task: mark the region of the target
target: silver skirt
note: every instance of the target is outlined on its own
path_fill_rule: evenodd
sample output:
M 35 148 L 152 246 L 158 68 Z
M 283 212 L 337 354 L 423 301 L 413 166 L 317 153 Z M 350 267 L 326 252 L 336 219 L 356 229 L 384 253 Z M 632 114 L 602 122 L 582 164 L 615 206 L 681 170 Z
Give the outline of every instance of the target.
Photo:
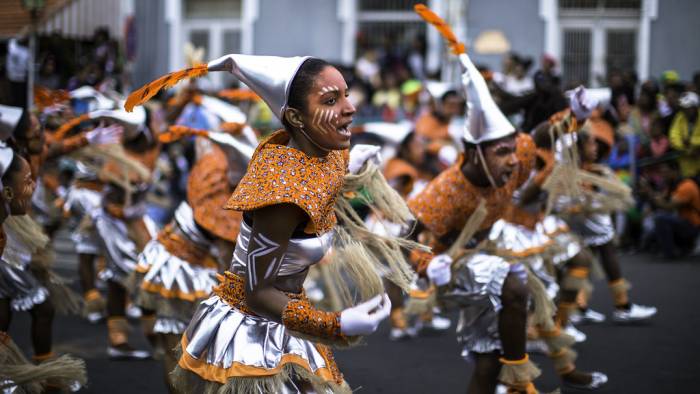
M 68 193 L 65 205 L 65 209 L 71 212 L 72 215 L 78 219 L 78 223 L 84 217 L 100 207 L 102 203 L 102 197 L 100 193 L 91 189 L 71 187 Z M 82 254 L 98 254 L 100 246 L 99 237 L 93 225 L 79 225 L 77 229 L 71 233 L 71 240 L 75 243 L 77 253 Z
M 448 305 L 460 307 L 460 316 L 457 328 L 457 340 L 463 347 L 463 355 L 467 356 L 469 352 L 488 353 L 501 349 L 501 344 L 498 332 L 498 314 L 502 307 L 501 298 L 502 288 L 510 269 L 511 265 L 502 258 L 484 253 L 479 253 L 461 258 L 453 275 L 453 284 L 447 292 L 441 295 L 441 299 Z
M 161 243 L 156 240 L 151 240 L 139 256 L 136 271 L 143 275 L 142 282 L 137 284 L 139 294 L 145 292 L 150 293 L 159 299 L 155 307 L 156 317 L 155 331 L 170 334 L 182 334 L 193 312 L 197 302 L 209 296 L 213 288 L 217 283 L 217 269 L 194 265 L 169 253 Z M 181 316 L 185 311 L 174 313 L 179 307 L 174 304 L 181 305 L 191 302 L 191 310 L 187 317 Z M 158 308 L 158 306 L 169 301 L 173 300 L 173 307 Z M 137 294 L 136 299 L 141 298 Z
M 609 214 L 597 213 L 586 215 L 578 214 L 572 215 L 568 215 L 564 218 L 572 231 L 580 237 L 585 246 L 600 246 L 612 241 L 615 235 L 615 229 L 613 225 L 611 216 Z
M 555 265 L 560 265 L 571 259 L 581 252 L 582 247 L 581 242 L 578 237 L 574 234 L 564 220 L 554 215 L 548 215 L 541 223 L 540 229 L 551 239 L 554 241 L 553 253 L 551 254 L 552 260 Z
M 283 325 L 262 317 L 246 314 L 231 306 L 215 294 L 200 304 L 183 336 L 182 343 L 183 355 L 179 363 L 181 368 L 194 372 L 202 368 L 200 364 L 205 364 L 207 368 L 219 370 L 226 379 L 241 377 L 251 377 L 270 376 L 270 370 L 278 370 L 288 363 L 293 363 L 308 368 L 310 373 L 320 377 L 329 373 L 330 365 L 313 342 L 290 335 Z M 261 372 L 257 375 L 250 372 L 253 367 Z M 293 382 L 286 382 L 287 386 L 293 386 Z M 224 380 L 217 383 L 224 384 L 228 383 Z M 287 388 L 293 391 L 292 387 Z
M 138 257 L 138 252 L 136 244 L 129 238 L 127 226 L 125 222 L 110 215 L 102 209 L 97 209 L 92 212 L 92 220 L 99 235 L 100 245 L 106 259 L 106 268 L 100 274 L 101 279 L 117 282 L 126 287 L 128 285 L 127 280 L 130 274 L 134 271 Z
M 41 285 L 37 278 L 30 272 L 28 268 L 21 268 L 0 259 L 0 299 L 10 299 L 11 308 L 16 311 L 26 311 L 31 309 L 35 306 L 45 302 L 49 294 L 47 289 Z

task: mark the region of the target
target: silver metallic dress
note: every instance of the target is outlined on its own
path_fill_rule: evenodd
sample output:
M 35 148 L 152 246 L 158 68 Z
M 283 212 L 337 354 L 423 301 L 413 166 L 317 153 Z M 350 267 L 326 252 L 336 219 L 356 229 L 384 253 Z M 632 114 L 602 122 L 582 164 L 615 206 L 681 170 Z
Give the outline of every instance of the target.
M 0 299 L 10 299 L 11 308 L 16 311 L 26 311 L 31 309 L 35 306 L 45 302 L 49 294 L 48 290 L 42 285 L 29 268 L 32 256 L 31 252 L 24 246 L 19 237 L 14 234 L 11 229 L 4 226 L 7 241 L 0 260 Z
M 160 232 L 158 237 L 150 241 L 138 258 L 135 275 L 135 303 L 142 308 L 155 311 L 156 319 L 154 329 L 155 333 L 172 334 L 182 334 L 191 318 L 198 302 L 209 296 L 217 281 L 218 262 L 210 252 L 214 246 L 202 233 L 195 223 L 192 209 L 186 202 L 182 202 L 175 211 L 174 218 L 170 225 Z
M 327 393 L 348 390 L 329 349 L 322 345 L 290 335 L 284 325 L 254 314 L 245 305 L 244 285 L 249 241 L 252 229 L 248 223 L 242 221 L 230 271 L 225 274 L 222 284 L 211 297 L 200 304 L 182 338 L 182 353 L 175 375 L 193 373 L 206 385 L 210 384 L 226 386 L 226 392 L 265 392 L 296 393 L 319 392 Z M 329 232 L 318 237 L 291 239 L 280 268 L 279 276 L 296 275 L 322 259 L 331 244 L 333 234 Z M 198 389 L 189 384 L 188 389 Z
M 94 226 L 90 220 L 92 212 L 100 208 L 102 203 L 102 196 L 96 184 L 96 175 L 91 173 L 86 167 L 77 161 L 77 171 L 75 183 L 69 188 L 64 206 L 65 210 L 70 212 L 72 217 L 75 217 L 79 223 L 76 229 L 71 232 L 71 239 L 75 243 L 77 253 L 82 254 L 90 254 L 95 255 L 99 253 L 100 247 L 99 236 Z M 85 187 L 89 184 L 93 184 L 93 188 Z
M 106 267 L 100 274 L 101 280 L 108 280 L 116 282 L 127 288 L 129 277 L 136 267 L 139 252 L 136 243 L 129 237 L 129 230 L 125 221 L 110 214 L 102 208 L 98 208 L 91 211 L 91 217 L 97 233 L 101 254 L 105 256 L 106 262 Z

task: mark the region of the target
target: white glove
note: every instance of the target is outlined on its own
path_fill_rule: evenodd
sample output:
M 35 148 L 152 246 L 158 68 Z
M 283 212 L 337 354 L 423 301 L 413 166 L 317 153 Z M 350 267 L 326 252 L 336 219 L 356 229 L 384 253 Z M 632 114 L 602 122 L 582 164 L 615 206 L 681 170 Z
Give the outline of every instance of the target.
M 368 335 L 376 331 L 379 323 L 390 315 L 391 307 L 391 303 L 387 294 L 378 295 L 369 300 L 354 307 L 343 310 L 340 317 L 340 329 L 342 334 L 349 336 Z
M 362 168 L 366 162 L 370 161 L 378 165 L 381 161 L 380 147 L 378 146 L 366 144 L 358 144 L 353 147 L 350 152 L 348 169 L 351 174 L 357 174 Z
M 119 142 L 123 134 L 124 130 L 122 126 L 116 125 L 113 125 L 105 127 L 99 127 L 94 129 L 90 131 L 85 134 L 87 140 L 90 145 L 97 145 L 114 144 Z
M 570 96 L 570 106 L 577 119 L 581 121 L 586 119 L 591 116 L 592 112 L 598 105 L 599 101 L 587 93 L 586 89 L 582 85 L 574 89 Z
M 446 285 L 450 282 L 451 278 L 451 267 L 453 260 L 449 256 L 442 254 L 434 257 L 430 262 L 426 270 L 426 273 L 428 277 L 435 285 L 440 286 Z

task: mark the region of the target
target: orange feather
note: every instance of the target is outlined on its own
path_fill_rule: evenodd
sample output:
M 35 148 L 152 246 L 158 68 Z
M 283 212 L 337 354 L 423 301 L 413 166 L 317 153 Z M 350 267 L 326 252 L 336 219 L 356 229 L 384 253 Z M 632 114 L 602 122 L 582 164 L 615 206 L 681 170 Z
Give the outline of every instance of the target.
M 261 101 L 260 97 L 255 93 L 249 90 L 237 89 L 225 89 L 218 93 L 219 97 L 235 101 Z
M 178 140 L 186 136 L 197 136 L 208 137 L 208 132 L 205 130 L 191 128 L 186 126 L 178 125 L 174 125 L 169 127 L 168 131 L 161 133 L 158 137 L 159 141 L 163 143 L 170 143 Z
M 167 89 L 175 85 L 179 82 L 185 79 L 197 78 L 204 76 L 209 72 L 206 64 L 202 64 L 192 67 L 167 74 L 143 86 L 129 95 L 125 103 L 124 107 L 127 112 L 131 112 L 135 106 L 143 104 L 158 93 L 161 89 Z
M 423 4 L 418 4 L 414 6 L 415 12 L 423 19 L 434 26 L 447 42 L 452 52 L 457 55 L 467 52 L 464 44 L 458 41 L 456 36 L 450 27 L 441 17 L 436 14 L 425 5 Z

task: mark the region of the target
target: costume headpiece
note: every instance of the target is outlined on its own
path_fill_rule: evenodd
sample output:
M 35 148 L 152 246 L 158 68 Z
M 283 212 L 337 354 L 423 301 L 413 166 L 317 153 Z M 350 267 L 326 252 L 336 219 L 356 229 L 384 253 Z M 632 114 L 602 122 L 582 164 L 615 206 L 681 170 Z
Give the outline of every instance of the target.
M 24 110 L 19 107 L 0 105 L 0 141 L 4 141 L 8 139 L 14 132 L 22 116 Z
M 462 81 L 467 97 L 467 112 L 466 121 L 464 128 L 463 138 L 467 143 L 478 144 L 488 141 L 496 140 L 515 133 L 515 129 L 498 107 L 491 96 L 485 81 L 481 74 L 474 65 L 467 54 L 465 53 L 459 55 L 460 63 L 464 71 L 462 77 Z
M 183 79 L 202 77 L 209 72 L 220 71 L 228 71 L 245 84 L 265 101 L 277 117 L 281 119 L 287 107 L 290 86 L 292 81 L 303 62 L 310 57 L 284 57 L 229 54 L 205 64 L 198 65 L 187 69 L 171 73 L 143 86 L 129 95 L 124 107 L 128 111 L 132 111 L 134 107 L 147 101 L 161 90 L 173 86 Z
M 115 106 L 115 102 L 90 86 L 83 86 L 69 92 L 70 98 L 79 100 L 94 101 L 94 104 L 89 105 L 89 111 L 92 111 L 104 109 L 113 109 Z
M 467 120 L 464 127 L 463 138 L 468 143 L 476 144 L 501 138 L 514 133 L 515 129 L 501 112 L 493 100 L 483 77 L 476 68 L 467 54 L 464 44 L 460 42 L 445 21 L 423 4 L 417 4 L 414 8 L 417 14 L 427 22 L 433 25 L 444 38 L 453 54 L 458 55 L 463 70 L 462 81 L 467 97 Z
M 117 109 L 103 109 L 90 112 L 88 115 L 90 119 L 96 119 L 105 118 L 114 120 L 120 123 L 124 127 L 128 134 L 134 135 L 141 127 L 145 125 L 146 119 L 146 113 L 145 109 L 141 107 L 137 108 L 133 111 L 127 112 L 120 107 Z
M 410 122 L 391 123 L 381 122 L 369 122 L 362 125 L 362 127 L 365 133 L 370 133 L 376 135 L 386 142 L 393 145 L 398 145 L 402 143 L 414 128 Z

